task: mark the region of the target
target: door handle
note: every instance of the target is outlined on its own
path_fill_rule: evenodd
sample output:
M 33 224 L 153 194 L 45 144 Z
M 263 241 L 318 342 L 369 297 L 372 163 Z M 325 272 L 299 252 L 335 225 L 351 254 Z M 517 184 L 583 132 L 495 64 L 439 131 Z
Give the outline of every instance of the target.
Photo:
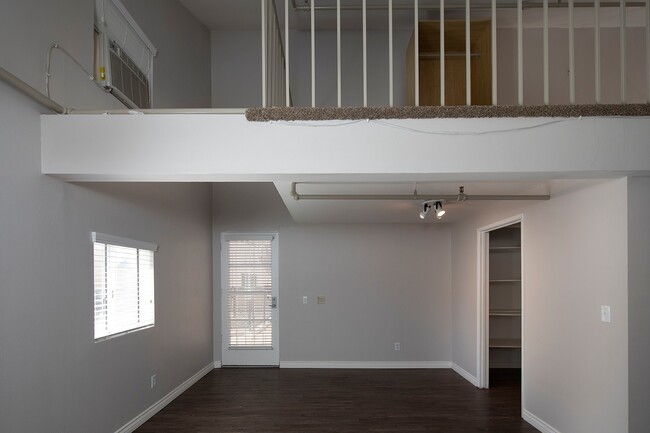
M 277 298 L 276 296 L 272 296 L 271 299 L 271 308 L 275 309 L 276 307 L 277 309 Z

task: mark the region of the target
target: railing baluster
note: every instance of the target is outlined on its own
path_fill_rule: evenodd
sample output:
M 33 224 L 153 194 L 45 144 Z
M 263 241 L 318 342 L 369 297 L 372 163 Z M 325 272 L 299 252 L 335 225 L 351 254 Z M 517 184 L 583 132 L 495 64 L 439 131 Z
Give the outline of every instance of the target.
M 366 0 L 362 0 L 362 27 L 363 35 L 362 39 L 363 41 L 363 106 L 367 108 L 367 100 L 368 96 L 367 93 L 367 21 Z
M 267 59 L 266 28 L 266 0 L 261 0 L 261 21 L 262 27 L 261 31 L 262 41 L 262 107 L 267 107 Z
M 415 64 L 414 70 L 415 78 L 414 82 L 415 92 L 414 98 L 415 106 L 419 106 L 419 53 L 419 4 L 418 0 L 414 0 L 414 60 Z
M 517 61 L 518 79 L 517 78 L 518 86 L 518 104 L 523 105 L 523 0 L 517 0 L 517 47 L 518 57 Z
M 393 107 L 394 103 L 393 64 L 393 0 L 389 0 L 389 106 Z
M 621 77 L 620 81 L 621 103 L 624 104 L 626 103 L 626 83 L 627 79 L 626 74 L 626 0 L 620 0 L 620 73 Z
M 600 0 L 595 0 L 594 10 L 595 16 L 595 26 L 594 30 L 595 50 L 595 100 L 596 104 L 601 104 L 601 69 L 600 30 Z
M 645 21 L 646 39 L 645 43 L 646 53 L 646 64 L 647 96 L 647 100 L 650 104 L 650 0 L 646 0 L 645 5 Z
M 575 104 L 575 75 L 574 32 L 574 0 L 569 0 L 568 3 L 569 25 L 569 100 L 570 104 Z
M 315 0 L 310 1 L 311 6 L 310 11 L 311 35 L 311 91 L 312 107 L 316 107 L 316 85 L 315 78 L 316 74 L 315 65 Z
M 290 79 L 289 56 L 289 4 L 290 0 L 285 0 L 285 104 L 288 108 L 291 105 L 290 100 Z
M 445 107 L 445 35 L 444 10 L 445 6 L 444 4 L 444 0 L 440 0 L 440 50 L 439 48 L 440 56 L 440 105 Z
M 492 57 L 491 61 L 492 73 L 492 104 L 497 106 L 497 37 L 497 25 L 496 4 L 496 0 L 492 0 L 491 7 L 491 47 Z
M 337 0 L 337 97 L 338 107 L 342 107 L 342 90 L 341 67 L 341 0 Z
M 270 71 L 270 84 L 269 101 L 268 105 L 272 107 L 276 105 L 276 67 L 275 69 L 276 61 L 276 43 L 275 32 L 271 31 L 272 27 L 271 19 L 271 13 L 267 13 L 267 24 L 267 28 L 269 31 L 269 36 L 270 54 L 267 58 L 267 70 Z M 268 12 L 271 9 L 267 9 Z
M 470 0 L 466 0 L 465 7 L 465 41 L 466 81 L 466 105 L 471 105 L 471 51 L 470 28 L 470 19 L 471 15 L 470 10 Z
M 549 34 L 548 11 L 548 0 L 543 0 L 543 51 L 544 85 L 544 104 L 549 105 L 550 96 L 549 95 L 549 42 L 548 38 Z

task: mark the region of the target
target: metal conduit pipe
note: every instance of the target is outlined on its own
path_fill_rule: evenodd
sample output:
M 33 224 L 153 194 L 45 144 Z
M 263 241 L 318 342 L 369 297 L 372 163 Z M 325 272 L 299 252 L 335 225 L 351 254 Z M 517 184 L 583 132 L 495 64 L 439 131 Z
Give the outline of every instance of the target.
M 0 67 L 0 79 L 1 79 L 33 100 L 54 112 L 60 114 L 66 114 L 70 111 L 66 107 L 62 106 L 46 96 L 42 93 L 14 75 L 2 67 Z
M 460 194 L 454 195 L 408 194 L 385 195 L 377 194 L 299 194 L 297 191 L 297 183 L 291 183 L 291 195 L 294 200 L 374 200 L 382 201 L 397 200 L 427 201 L 430 200 L 444 200 L 448 202 L 462 202 L 471 200 L 475 201 L 482 200 L 480 201 L 501 200 L 507 201 L 544 200 L 549 200 L 551 195 L 465 195 L 462 188 Z

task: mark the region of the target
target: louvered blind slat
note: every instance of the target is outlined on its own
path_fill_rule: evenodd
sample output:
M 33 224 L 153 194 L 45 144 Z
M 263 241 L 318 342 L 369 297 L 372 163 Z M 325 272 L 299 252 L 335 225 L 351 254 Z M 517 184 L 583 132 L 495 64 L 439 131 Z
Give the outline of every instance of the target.
M 229 239 L 228 244 L 228 270 L 227 274 L 228 284 L 229 348 L 236 348 L 267 349 L 272 347 L 272 310 L 271 306 L 272 288 L 272 248 L 270 239 L 245 239 L 241 240 Z

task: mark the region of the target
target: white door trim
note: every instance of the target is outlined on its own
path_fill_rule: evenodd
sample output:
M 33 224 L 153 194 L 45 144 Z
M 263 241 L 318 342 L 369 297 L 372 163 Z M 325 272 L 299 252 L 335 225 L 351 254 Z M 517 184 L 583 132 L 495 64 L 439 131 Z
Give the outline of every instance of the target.
M 524 214 L 519 214 L 477 229 L 477 380 L 479 388 L 487 388 L 489 384 L 489 265 L 489 232 L 519 222 L 521 226 L 520 234 L 521 238 L 521 293 L 522 321 L 521 325 L 522 333 L 521 363 L 522 377 L 521 404 L 523 412 L 524 406 L 524 377 L 525 321 L 525 304 L 524 300 L 525 292 L 524 253 L 525 249 L 524 226 Z

